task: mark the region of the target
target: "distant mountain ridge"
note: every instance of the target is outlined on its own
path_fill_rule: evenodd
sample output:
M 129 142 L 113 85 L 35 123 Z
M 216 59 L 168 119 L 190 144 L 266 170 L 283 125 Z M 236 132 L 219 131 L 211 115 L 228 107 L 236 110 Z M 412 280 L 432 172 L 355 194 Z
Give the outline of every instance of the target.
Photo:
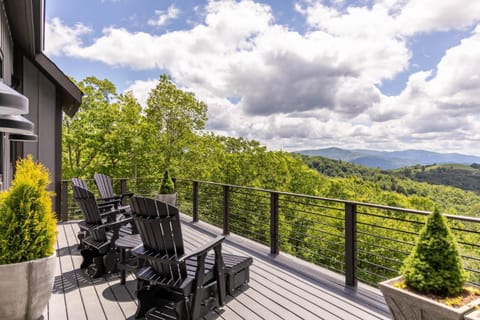
M 474 163 L 480 163 L 480 157 L 455 153 L 440 153 L 422 150 L 386 151 L 381 151 L 361 149 L 356 149 L 350 150 L 333 147 L 327 148 L 311 150 L 304 150 L 296 151 L 295 153 L 311 156 L 320 156 L 332 159 L 345 161 L 373 168 L 378 168 L 387 170 L 416 165 L 446 164 L 446 163 L 470 165 Z

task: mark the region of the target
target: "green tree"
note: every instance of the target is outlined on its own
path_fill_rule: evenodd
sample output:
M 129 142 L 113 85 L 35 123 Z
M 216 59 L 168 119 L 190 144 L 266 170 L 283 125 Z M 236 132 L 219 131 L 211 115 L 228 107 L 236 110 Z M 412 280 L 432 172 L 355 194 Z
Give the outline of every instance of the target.
M 78 83 L 84 94 L 82 104 L 73 118 L 63 117 L 63 149 L 62 166 L 64 179 L 75 177 L 91 178 L 95 172 L 101 172 L 116 177 L 133 177 L 138 175 L 138 164 L 143 162 L 144 148 L 144 141 L 142 137 L 144 122 L 140 106 L 134 97 L 129 93 L 122 95 L 117 94 L 115 87 L 109 80 L 100 80 L 94 77 L 88 77 Z
M 168 170 L 165 170 L 163 176 L 160 187 L 159 193 L 162 194 L 169 194 L 174 193 L 174 183 L 170 175 Z
M 425 227 L 421 230 L 417 244 L 413 251 L 405 261 L 401 271 L 407 285 L 422 292 L 435 294 L 443 296 L 458 294 L 461 291 L 466 280 L 466 274 L 463 268 L 457 245 L 451 232 L 447 225 L 446 220 L 436 208 L 432 214 L 428 217 Z
M 117 97 L 114 85 L 109 80 L 102 80 L 92 77 L 88 77 L 77 84 L 84 93 L 81 106 L 73 118 L 64 117 L 63 122 L 63 171 L 64 177 L 68 178 L 76 176 L 85 177 L 96 167 L 100 160 L 104 147 L 104 138 L 107 134 L 115 116 L 111 107 L 111 101 Z
M 143 165 L 146 160 L 147 145 L 145 142 L 149 140 L 143 136 L 144 117 L 141 115 L 142 109 L 132 93 L 128 93 L 117 96 L 117 100 L 112 104 L 110 109 L 114 118 L 110 118 L 111 124 L 104 132 L 104 136 L 101 138 L 103 143 L 102 148 L 99 152 L 101 161 L 100 160 L 95 170 L 114 177 L 129 177 L 134 178 L 148 175 L 148 170 L 145 170 L 147 166 Z
M 30 155 L 27 159 L 22 159 L 17 162 L 15 178 L 9 190 L 1 193 L 0 198 L 0 240 L 0 264 L 15 263 L 47 257 L 53 254 L 56 235 L 56 220 L 52 211 L 51 199 L 52 193 L 46 190 L 50 182 L 47 169 L 40 164 L 33 161 Z
M 194 144 L 199 132 L 205 128 L 207 105 L 201 101 L 197 100 L 193 93 L 183 91 L 176 86 L 169 77 L 165 75 L 161 75 L 157 86 L 150 92 L 145 111 L 147 124 L 146 128 L 153 135 L 154 139 L 153 150 L 157 157 L 157 164 L 163 160 L 160 164 L 163 168 L 157 167 L 157 171 L 164 172 L 158 169 L 172 168 L 178 166 L 192 145 Z M 157 156 L 162 154 L 161 158 Z

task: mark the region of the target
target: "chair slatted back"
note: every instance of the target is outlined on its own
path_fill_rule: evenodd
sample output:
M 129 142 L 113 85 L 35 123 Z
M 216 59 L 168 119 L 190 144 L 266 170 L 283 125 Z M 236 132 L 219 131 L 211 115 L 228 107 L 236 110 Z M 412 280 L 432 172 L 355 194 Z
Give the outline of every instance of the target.
M 80 178 L 72 178 L 71 180 L 73 185 L 76 186 L 82 187 L 83 188 L 87 190 L 88 190 L 88 187 L 86 181 Z
M 155 252 L 160 257 L 167 258 L 174 262 L 184 254 L 184 248 L 178 209 L 166 205 L 165 203 L 148 198 L 135 196 L 131 198 L 131 204 L 134 215 L 134 220 L 142 240 L 145 249 Z M 150 264 L 157 274 L 176 279 L 182 279 L 186 277 L 186 268 L 185 263 L 170 264 L 161 262 L 157 260 L 151 260 Z
M 185 253 L 184 249 L 183 240 L 183 236 L 181 228 L 181 222 L 178 208 L 162 202 L 157 200 L 156 199 L 157 207 L 159 202 L 166 206 L 170 220 L 171 231 L 173 236 L 172 239 L 178 255 L 182 255 Z
M 99 209 L 95 200 L 93 193 L 86 189 L 79 186 L 73 185 L 73 196 L 75 200 L 79 205 L 85 219 L 85 224 L 94 226 L 103 224 Z M 104 241 L 106 238 L 105 230 L 103 228 L 101 231 L 92 233 L 91 235 L 95 241 Z
M 112 182 L 109 176 L 103 174 L 97 173 L 95 173 L 94 176 L 95 183 L 97 186 L 100 196 L 100 198 L 109 198 L 114 196 L 113 185 L 112 187 Z

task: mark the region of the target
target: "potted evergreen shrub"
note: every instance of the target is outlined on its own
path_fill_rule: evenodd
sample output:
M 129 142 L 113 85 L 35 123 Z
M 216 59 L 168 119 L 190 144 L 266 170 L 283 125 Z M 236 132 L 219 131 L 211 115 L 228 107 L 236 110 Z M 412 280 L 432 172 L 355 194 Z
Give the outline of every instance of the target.
M 174 183 L 171 177 L 168 169 L 164 171 L 164 172 L 160 187 L 159 193 L 157 194 L 156 199 L 169 204 L 173 206 L 176 206 L 177 198 L 177 193 L 175 192 L 175 188 Z
M 438 319 L 447 320 L 454 319 L 459 320 L 464 319 L 464 315 L 472 311 L 480 302 L 478 298 L 479 290 L 471 287 L 464 286 L 467 277 L 461 259 L 456 242 L 447 224 L 446 220 L 436 208 L 428 218 L 425 225 L 420 232 L 419 238 L 414 249 L 404 262 L 400 272 L 401 276 L 378 284 L 395 320 L 431 320 Z M 463 304 L 465 298 L 467 302 Z
M 40 164 L 33 161 L 30 155 L 27 159 L 19 160 L 17 164 L 15 177 L 8 191 L 3 191 L 0 196 L 0 319 L 39 319 L 47 304 L 51 294 L 57 264 L 54 247 L 56 239 L 56 220 L 52 211 L 51 198 L 52 193 L 46 190 L 49 183 L 48 171 Z

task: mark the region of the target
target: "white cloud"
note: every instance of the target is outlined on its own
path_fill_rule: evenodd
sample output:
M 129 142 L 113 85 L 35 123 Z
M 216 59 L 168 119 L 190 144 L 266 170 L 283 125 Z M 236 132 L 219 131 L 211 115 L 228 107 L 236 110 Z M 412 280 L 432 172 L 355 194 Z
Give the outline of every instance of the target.
M 157 85 L 158 81 L 158 79 L 150 79 L 146 80 L 136 80 L 125 89 L 125 92 L 131 91 L 140 104 L 141 105 L 145 107 L 150 91 Z
M 448 50 L 438 65 L 436 72 L 431 71 L 414 73 L 410 77 L 406 87 L 401 94 L 395 97 L 384 97 L 382 103 L 368 112 L 373 121 L 380 121 L 395 127 L 400 127 L 407 131 L 400 135 L 396 138 L 405 142 L 410 140 L 418 144 L 429 144 L 430 149 L 442 150 L 447 145 L 454 150 L 462 150 L 469 153 L 476 152 L 476 145 L 480 136 L 479 128 L 480 124 L 480 103 L 477 99 L 480 95 L 480 67 L 476 61 L 480 55 L 480 26 L 478 26 L 469 38 L 462 40 L 460 44 Z M 374 122 L 373 126 L 377 126 L 380 122 Z
M 478 99 L 480 96 L 480 66 L 478 62 L 480 55 L 480 24 L 474 31 L 470 37 L 462 40 L 460 45 L 449 49 L 438 65 L 437 70 L 437 74 L 429 83 L 429 92 L 431 96 L 436 98 L 440 108 L 444 110 L 449 110 L 471 115 L 480 113 L 480 103 Z
M 475 23 L 480 22 L 480 1 L 473 0 L 410 0 L 403 8 L 396 20 L 398 30 L 406 35 L 411 35 L 420 32 L 443 31 L 468 27 Z
M 171 20 L 177 19 L 180 13 L 180 10 L 173 4 L 168 7 L 168 8 L 166 12 L 162 10 L 155 10 L 155 18 L 153 19 L 148 20 L 147 24 L 154 26 L 162 26 L 166 24 Z
M 314 35 L 323 31 L 332 37 L 331 45 L 337 49 L 337 54 L 354 68 L 362 79 L 377 84 L 386 79 L 391 79 L 398 73 L 405 70 L 408 66 L 408 61 L 410 57 L 405 38 L 398 36 L 395 27 L 395 20 L 389 13 L 388 9 L 380 5 L 375 5 L 370 9 L 366 7 L 348 7 L 344 12 L 324 5 L 320 3 L 315 4 L 299 10 L 306 16 L 307 23 L 313 28 L 312 34 Z
M 69 27 L 64 24 L 59 18 L 54 18 L 51 20 L 46 22 L 45 29 L 45 51 L 47 55 L 60 55 L 66 52 L 72 51 L 68 48 L 77 48 L 82 45 L 81 36 L 89 33 L 93 30 L 83 24 L 78 23 L 73 27 Z
M 75 50 L 69 50 L 68 54 L 75 57 L 99 61 L 112 66 L 128 66 L 135 69 L 145 69 L 162 68 L 164 64 L 163 61 L 168 61 L 168 55 L 174 55 L 174 52 L 167 52 L 161 49 L 158 44 L 159 38 L 150 34 L 143 32 L 132 33 L 123 28 L 118 28 L 108 27 L 103 30 L 103 36 L 96 39 L 92 45 L 79 48 L 75 48 Z
M 365 147 L 391 149 L 418 147 L 436 150 L 444 147 L 435 140 L 440 139 L 453 150 L 467 150 L 473 148 L 480 135 L 479 103 L 480 65 L 476 62 L 480 54 L 480 26 L 456 47 L 449 49 L 435 70 L 423 70 L 410 75 L 406 88 L 398 96 L 383 96 L 376 86 L 411 67 L 411 54 L 408 44 L 413 34 L 471 26 L 478 18 L 477 1 L 458 0 L 452 7 L 448 1 L 414 0 L 379 0 L 371 7 L 349 7 L 345 1 L 337 1 L 333 8 L 312 0 L 297 3 L 296 10 L 304 15 L 310 29 L 304 34 L 277 23 L 270 6 L 249 0 L 209 1 L 202 11 L 203 22 L 188 28 L 157 35 L 144 32 L 132 32 L 124 28 L 107 27 L 90 45 L 82 45 L 80 38 L 85 29 L 66 27 L 58 20 L 56 30 L 71 30 L 73 36 L 59 52 L 76 57 L 103 62 L 111 66 L 138 69 L 167 70 L 177 84 L 195 94 L 209 105 L 207 129 L 227 135 L 238 135 L 259 140 L 273 148 L 297 149 L 306 147 L 340 145 L 347 147 Z M 129 87 L 143 104 L 156 81 L 135 80 Z M 169 12 L 157 13 L 158 21 Z M 416 9 L 421 11 L 416 17 L 413 13 Z M 234 96 L 237 103 L 229 101 Z

